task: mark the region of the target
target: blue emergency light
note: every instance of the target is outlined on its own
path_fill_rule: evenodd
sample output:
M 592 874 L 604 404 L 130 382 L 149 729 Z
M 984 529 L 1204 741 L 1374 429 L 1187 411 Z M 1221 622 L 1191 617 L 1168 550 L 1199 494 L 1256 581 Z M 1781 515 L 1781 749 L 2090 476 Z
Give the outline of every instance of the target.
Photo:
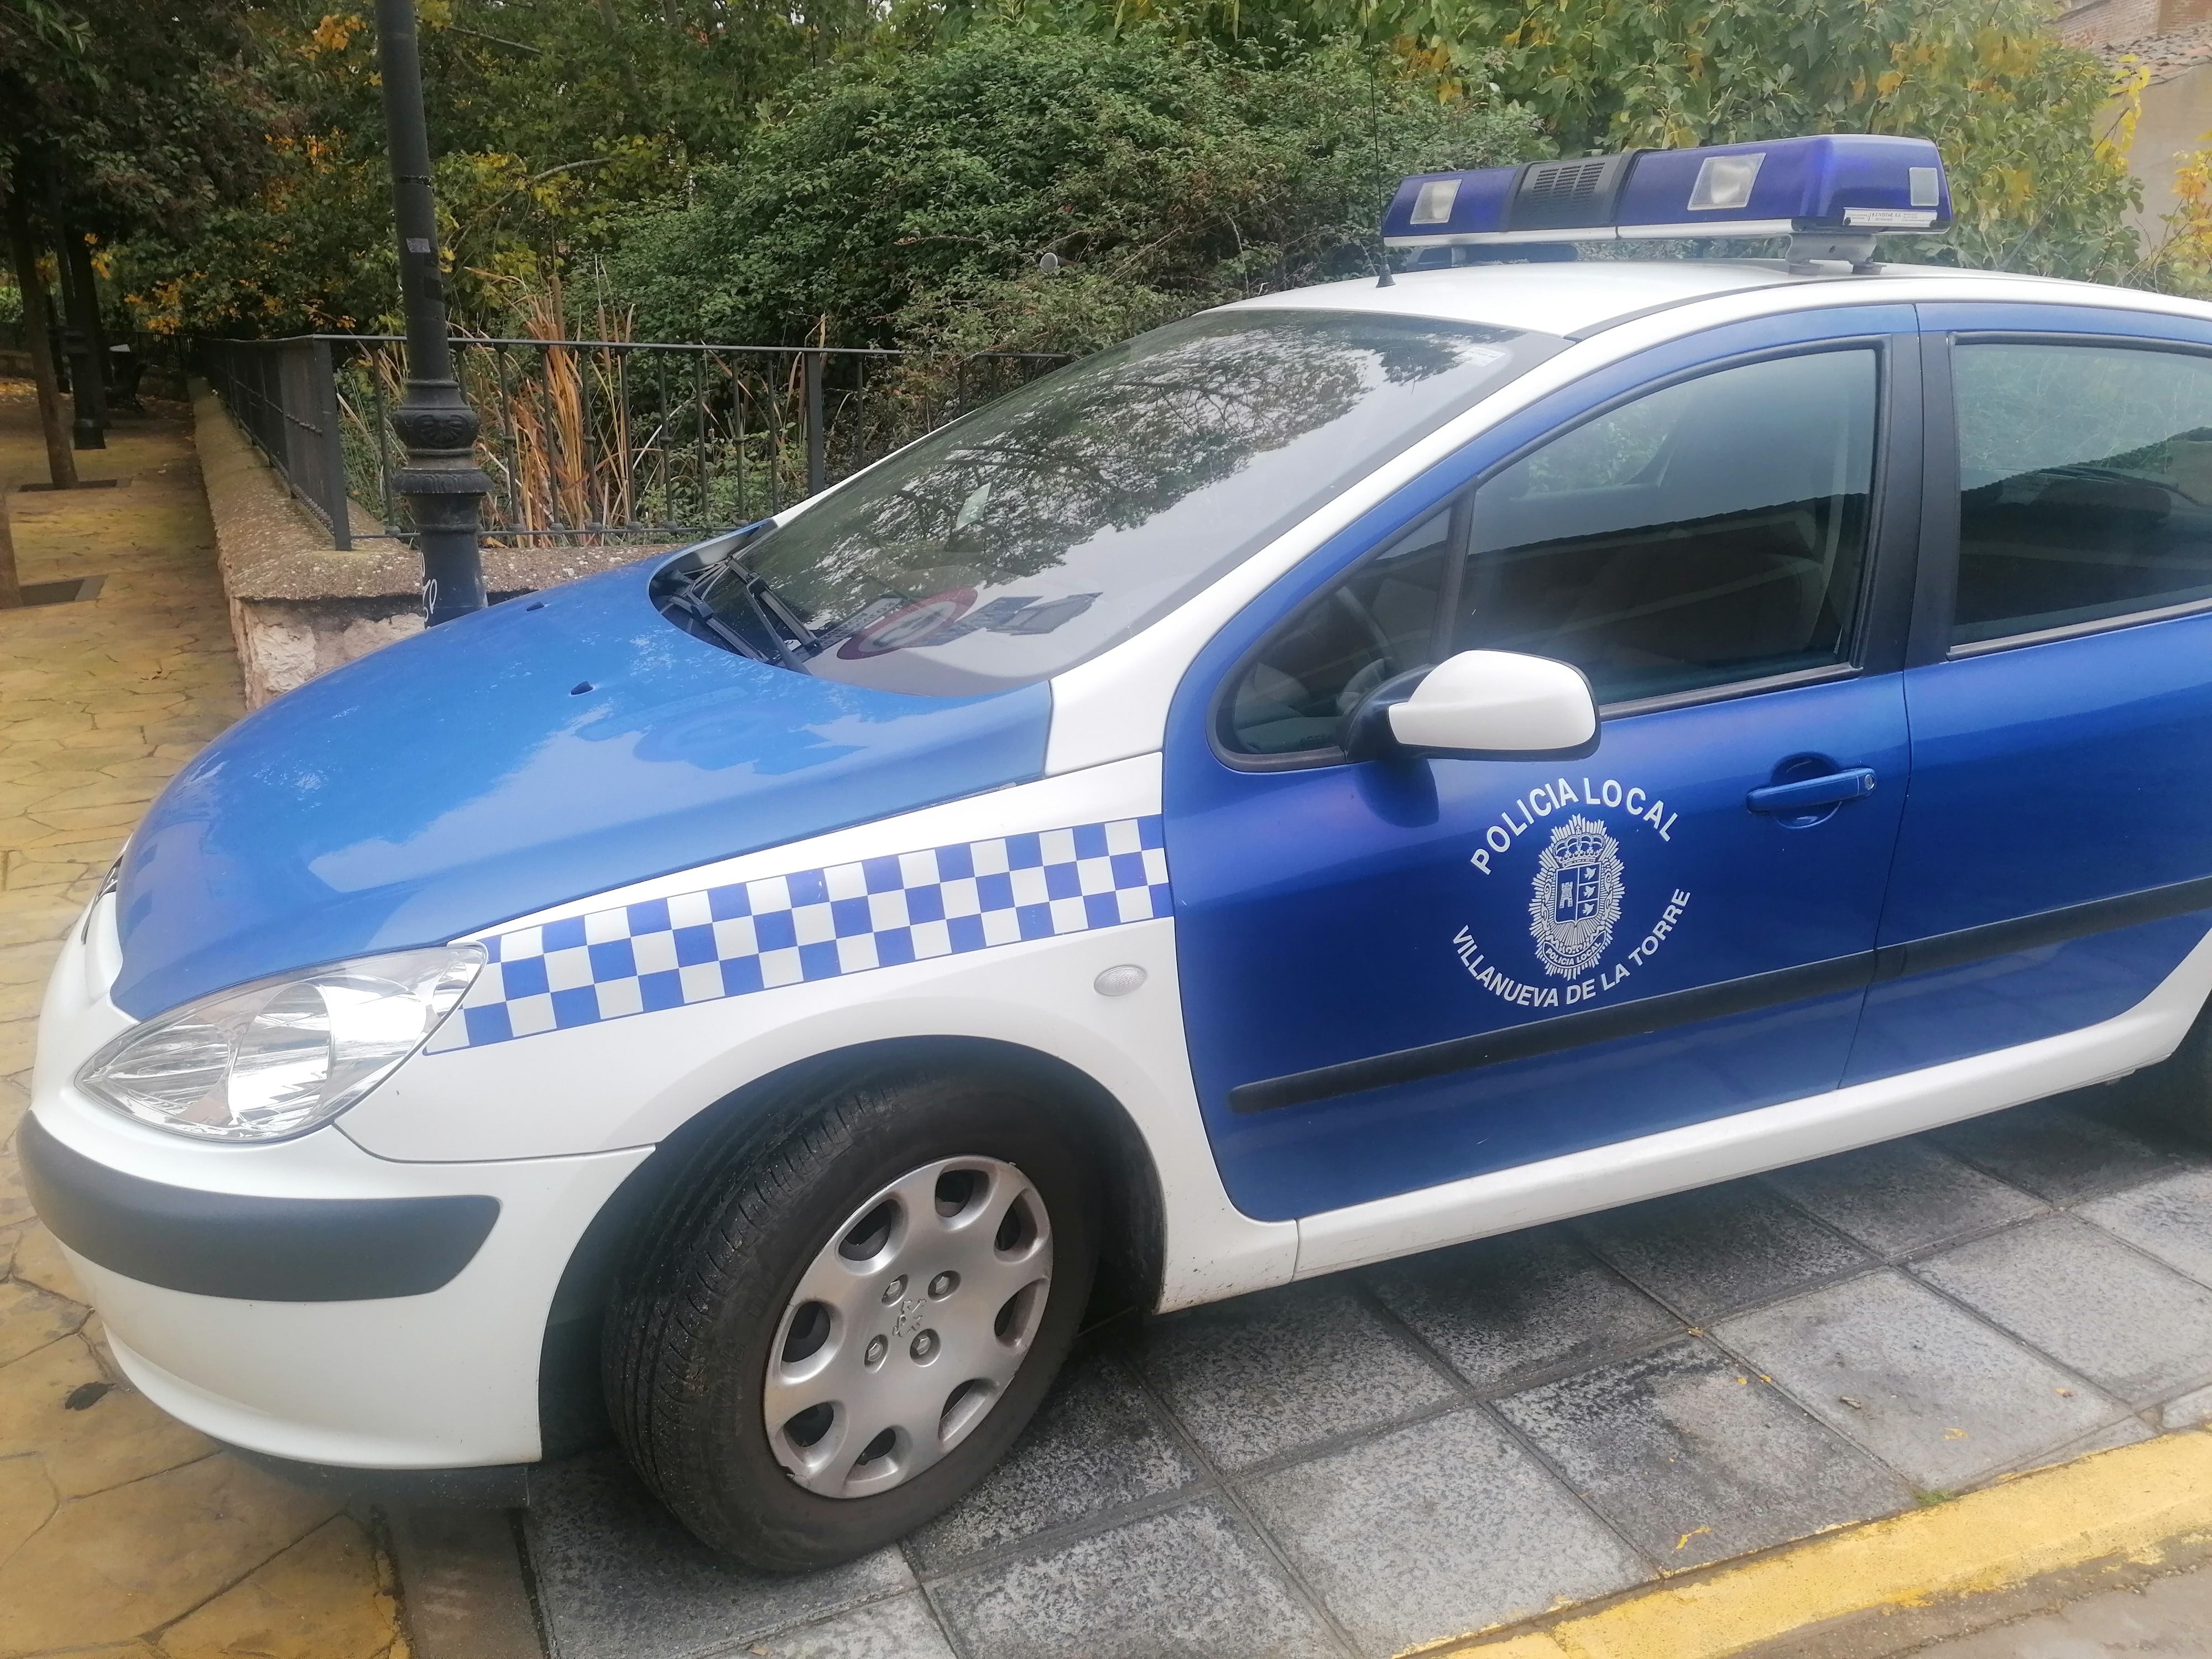
M 1927 140 L 1893 136 L 1834 134 L 1680 150 L 1645 150 L 1465 172 L 1416 175 L 1404 179 L 1384 217 L 1384 245 L 1404 250 L 1477 245 L 1699 237 L 1830 237 L 1850 245 L 1880 234 L 1939 232 L 1953 222 L 1948 185 L 1937 147 Z

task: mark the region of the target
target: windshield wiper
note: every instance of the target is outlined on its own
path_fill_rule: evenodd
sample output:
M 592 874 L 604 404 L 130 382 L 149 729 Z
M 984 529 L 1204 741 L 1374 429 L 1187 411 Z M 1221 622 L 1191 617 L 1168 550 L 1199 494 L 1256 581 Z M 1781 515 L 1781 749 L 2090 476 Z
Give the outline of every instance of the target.
M 769 663 L 773 659 L 733 629 L 699 595 L 693 585 L 696 577 L 665 592 L 665 603 L 678 610 L 733 652 L 752 660 Z
M 695 574 L 679 590 L 703 611 L 715 615 L 710 594 L 725 577 L 737 580 L 748 605 L 773 644 L 783 665 L 802 670 L 805 660 L 822 650 L 822 641 L 773 591 L 763 576 L 746 567 L 734 552 Z

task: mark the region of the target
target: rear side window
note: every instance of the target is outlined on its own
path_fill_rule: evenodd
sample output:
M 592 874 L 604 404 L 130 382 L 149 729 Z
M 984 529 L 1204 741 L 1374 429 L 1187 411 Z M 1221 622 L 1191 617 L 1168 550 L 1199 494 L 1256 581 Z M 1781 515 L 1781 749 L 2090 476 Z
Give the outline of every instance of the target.
M 1961 476 L 1960 556 L 1952 644 L 1964 645 L 2212 599 L 2212 359 L 2174 352 L 2089 345 L 1967 342 L 1954 353 L 1954 377 Z
M 1308 605 L 1255 655 L 1224 704 L 1221 739 L 1231 751 L 1275 756 L 1334 750 L 1342 718 L 1382 681 L 1467 649 L 1498 649 L 1553 658 L 1582 668 L 1602 703 L 1730 684 L 1850 660 L 1866 562 L 1879 376 L 1873 349 L 1850 348 L 1736 366 L 1658 390 L 1570 430 L 1412 528 Z

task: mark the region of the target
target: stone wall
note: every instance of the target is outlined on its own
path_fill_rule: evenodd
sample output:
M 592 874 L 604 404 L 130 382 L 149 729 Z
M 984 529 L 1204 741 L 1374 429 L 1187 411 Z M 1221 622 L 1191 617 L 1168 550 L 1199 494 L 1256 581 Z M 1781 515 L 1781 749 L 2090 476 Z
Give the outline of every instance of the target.
M 292 497 L 278 475 L 203 382 L 193 383 L 195 442 L 219 550 L 219 562 L 249 708 L 256 708 L 318 676 L 419 629 L 419 562 L 411 550 L 395 540 L 374 539 L 348 551 L 335 549 L 320 521 Z M 663 550 L 623 544 L 540 550 L 487 549 L 486 583 L 495 603 L 625 563 Z
M 2115 46 L 2163 35 L 2212 20 L 2212 0 L 2087 0 L 2060 9 L 2052 23 L 2055 29 L 2068 44 L 2085 47 Z

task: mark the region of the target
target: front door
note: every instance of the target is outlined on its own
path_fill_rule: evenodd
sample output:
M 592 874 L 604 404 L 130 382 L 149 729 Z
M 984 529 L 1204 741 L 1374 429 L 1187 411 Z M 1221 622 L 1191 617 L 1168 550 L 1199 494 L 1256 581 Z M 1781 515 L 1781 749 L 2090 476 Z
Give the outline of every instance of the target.
M 1905 787 L 1903 693 L 1877 619 L 1888 612 L 1874 549 L 1910 548 L 1909 485 L 1886 460 L 1884 406 L 1917 394 L 1912 339 L 1857 334 L 1706 366 L 1614 402 L 1404 525 L 1308 597 L 1249 620 L 1249 646 L 1171 725 L 1165 805 L 1189 1047 L 1209 1133 L 1230 1194 L 1246 1212 L 1270 1220 L 1313 1213 L 1834 1088 L 1856 1027 Z M 1381 682 L 1470 647 L 1549 655 L 1582 668 L 1607 712 L 1595 751 L 1572 759 L 1347 761 L 1334 744 L 1343 716 Z

